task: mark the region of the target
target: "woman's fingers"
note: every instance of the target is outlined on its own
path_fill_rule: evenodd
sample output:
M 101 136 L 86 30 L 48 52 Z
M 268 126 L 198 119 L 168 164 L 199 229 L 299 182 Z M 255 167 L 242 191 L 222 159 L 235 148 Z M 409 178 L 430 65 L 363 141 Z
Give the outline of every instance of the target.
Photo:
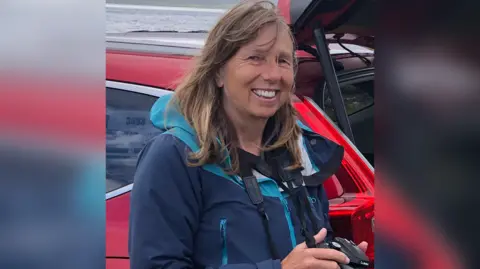
M 322 228 L 314 237 L 316 244 L 321 243 L 325 238 L 327 234 L 327 230 L 324 228 Z M 296 247 L 302 249 L 307 249 L 307 246 L 305 242 L 303 242 Z
M 368 247 L 368 243 L 364 241 L 362 242 L 357 246 L 364 252 L 366 252 Z
M 324 260 L 313 259 L 308 261 L 307 268 L 311 268 L 332 269 L 340 269 L 340 267 L 338 263 L 334 261 Z
M 315 258 L 319 260 L 326 260 L 333 261 L 338 263 L 347 264 L 350 262 L 346 255 L 343 253 L 339 251 L 333 249 L 319 248 L 313 248 L 305 250 L 306 251 Z
M 324 228 L 322 228 L 315 236 L 314 234 L 314 238 L 317 245 L 318 244 L 322 242 L 325 238 L 327 234 L 327 230 Z

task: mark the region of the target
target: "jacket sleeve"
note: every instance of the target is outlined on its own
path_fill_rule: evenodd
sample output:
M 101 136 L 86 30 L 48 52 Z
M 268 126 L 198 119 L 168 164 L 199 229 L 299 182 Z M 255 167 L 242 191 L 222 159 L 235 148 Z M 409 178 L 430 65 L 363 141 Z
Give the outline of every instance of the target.
M 130 265 L 132 269 L 170 268 L 174 269 L 198 267 L 193 260 L 194 235 L 198 229 L 202 208 L 201 187 L 197 168 L 187 166 L 185 160 L 185 145 L 174 137 L 166 134 L 157 136 L 148 144 L 140 155 L 135 175 L 130 204 L 129 245 Z M 236 264 L 221 266 L 225 269 L 281 269 L 279 260 L 268 260 L 255 264 Z

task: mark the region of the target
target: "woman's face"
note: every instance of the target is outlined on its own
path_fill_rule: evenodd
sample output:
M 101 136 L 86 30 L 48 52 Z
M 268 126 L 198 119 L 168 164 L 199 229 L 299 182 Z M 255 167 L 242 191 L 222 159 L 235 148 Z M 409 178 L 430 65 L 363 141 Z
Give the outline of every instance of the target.
M 240 48 L 236 54 L 226 62 L 220 73 L 217 82 L 218 86 L 224 88 L 224 98 L 223 102 L 226 110 L 230 111 L 234 109 L 242 115 L 260 118 L 268 118 L 274 115 L 279 108 L 288 101 L 293 87 L 294 77 L 293 45 L 287 29 L 281 29 L 280 31 L 276 25 L 269 25 L 260 30 L 256 39 Z

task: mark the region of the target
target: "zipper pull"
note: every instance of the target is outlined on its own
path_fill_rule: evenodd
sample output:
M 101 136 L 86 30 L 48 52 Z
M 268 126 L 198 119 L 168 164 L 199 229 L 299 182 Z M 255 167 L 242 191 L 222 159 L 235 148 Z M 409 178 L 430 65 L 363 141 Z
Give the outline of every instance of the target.
M 221 219 L 220 224 L 220 228 L 223 233 L 225 230 L 226 223 L 226 219 Z

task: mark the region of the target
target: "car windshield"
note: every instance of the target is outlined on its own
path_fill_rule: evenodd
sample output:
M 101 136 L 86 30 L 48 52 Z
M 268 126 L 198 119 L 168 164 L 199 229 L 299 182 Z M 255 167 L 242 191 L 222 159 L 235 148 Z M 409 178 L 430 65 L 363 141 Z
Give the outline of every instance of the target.
M 177 31 L 181 32 L 188 31 L 209 31 L 224 12 L 239 2 L 241 0 L 142 0 L 106 0 L 106 34 L 116 34 L 134 31 Z M 278 0 L 270 0 L 277 5 Z

